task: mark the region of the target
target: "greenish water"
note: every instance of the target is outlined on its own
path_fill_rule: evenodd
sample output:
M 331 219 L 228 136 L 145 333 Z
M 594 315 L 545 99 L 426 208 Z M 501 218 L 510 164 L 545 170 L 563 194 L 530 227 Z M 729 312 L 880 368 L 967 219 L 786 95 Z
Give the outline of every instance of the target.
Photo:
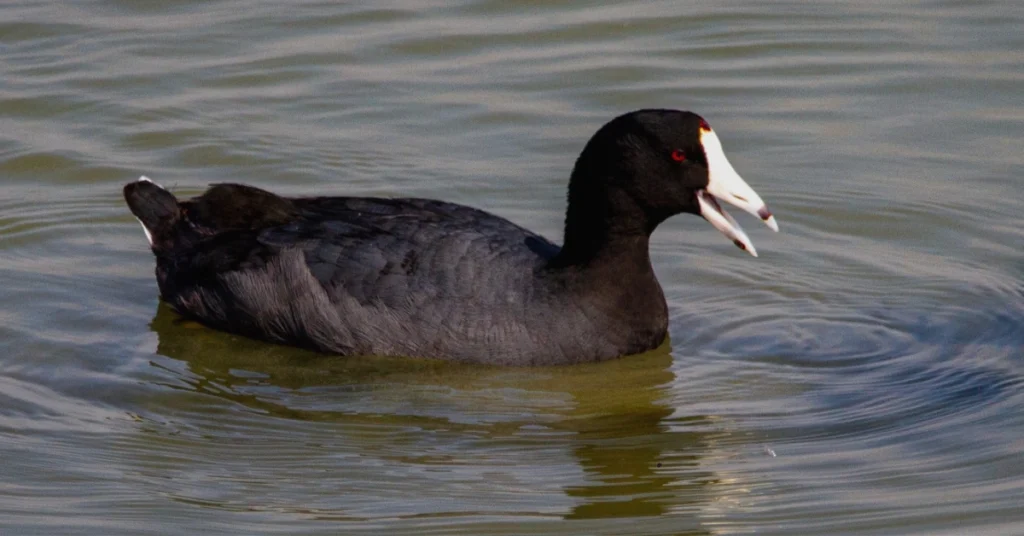
M 762 3 L 462 1 L 350 3 L 223 1 L 170 2 L 97 0 L 88 2 L 8 2 L 0 6 L 0 528 L 2 534 L 950 534 L 1024 534 L 1024 195 L 1024 31 L 1024 5 L 1019 2 Z M 567 175 L 584 142 L 605 120 L 631 109 L 662 106 L 695 110 L 712 122 L 734 164 L 776 212 L 783 232 L 776 235 L 740 215 L 762 257 L 751 259 L 698 218 L 681 216 L 658 229 L 651 252 L 672 313 L 671 344 L 650 354 L 584 367 L 514 370 L 396 359 L 338 359 L 257 343 L 184 322 L 159 302 L 146 240 L 120 198 L 120 185 L 145 174 L 183 194 L 198 193 L 210 181 L 243 181 L 287 194 L 416 195 L 472 204 L 559 239 Z

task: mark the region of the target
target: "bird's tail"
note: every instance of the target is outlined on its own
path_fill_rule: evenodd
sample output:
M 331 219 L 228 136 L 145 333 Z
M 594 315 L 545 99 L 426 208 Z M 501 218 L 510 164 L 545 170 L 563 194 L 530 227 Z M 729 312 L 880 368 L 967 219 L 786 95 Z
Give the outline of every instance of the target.
M 153 250 L 157 251 L 173 246 L 177 225 L 181 217 L 181 210 L 175 196 L 165 189 L 144 176 L 135 181 L 124 186 L 123 193 L 126 201 L 132 213 L 141 223 L 147 238 Z

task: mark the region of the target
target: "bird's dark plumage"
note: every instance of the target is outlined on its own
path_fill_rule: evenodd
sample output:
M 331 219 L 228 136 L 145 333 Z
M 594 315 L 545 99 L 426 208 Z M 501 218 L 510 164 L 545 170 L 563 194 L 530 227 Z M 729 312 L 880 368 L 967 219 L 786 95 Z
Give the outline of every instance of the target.
M 709 188 L 709 164 L 700 137 L 706 123 L 695 114 L 666 110 L 645 110 L 622 116 L 605 125 L 589 142 L 577 162 L 571 178 L 564 247 L 506 220 L 474 208 L 434 200 L 339 197 L 287 198 L 246 185 L 216 184 L 199 197 L 182 202 L 156 184 L 144 179 L 124 186 L 126 202 L 145 227 L 157 260 L 157 278 L 162 297 L 181 313 L 216 328 L 257 338 L 339 354 L 407 355 L 509 365 L 565 364 L 606 359 L 656 348 L 667 337 L 667 307 L 648 257 L 648 237 L 660 221 L 680 212 L 702 213 L 696 192 Z M 682 151 L 690 157 L 681 162 L 672 151 Z

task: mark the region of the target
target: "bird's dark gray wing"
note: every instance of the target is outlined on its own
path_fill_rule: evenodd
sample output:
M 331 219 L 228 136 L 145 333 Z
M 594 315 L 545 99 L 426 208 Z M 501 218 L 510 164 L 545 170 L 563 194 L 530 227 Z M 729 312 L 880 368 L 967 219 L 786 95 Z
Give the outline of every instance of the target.
M 545 261 L 558 252 L 558 247 L 543 238 L 504 219 L 477 209 L 438 201 L 414 199 L 319 198 L 294 201 L 304 216 L 289 224 L 264 230 L 258 237 L 262 244 L 301 249 L 310 271 L 332 298 L 344 295 L 364 304 L 372 303 L 392 307 L 421 306 L 432 300 L 475 300 L 479 303 L 506 301 L 508 289 L 528 290 L 523 286 L 509 286 L 510 281 L 521 278 L 527 281 Z

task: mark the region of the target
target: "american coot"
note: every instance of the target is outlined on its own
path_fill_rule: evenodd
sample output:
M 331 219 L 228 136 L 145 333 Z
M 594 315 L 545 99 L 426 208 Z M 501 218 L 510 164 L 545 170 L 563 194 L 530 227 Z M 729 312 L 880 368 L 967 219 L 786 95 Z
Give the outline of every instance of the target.
M 162 297 L 180 313 L 212 327 L 257 338 L 336 354 L 417 356 L 506 365 L 566 364 L 602 360 L 654 349 L 667 338 L 667 306 L 648 254 L 649 235 L 668 217 L 685 212 L 701 215 L 742 249 L 757 256 L 749 238 L 718 203 L 723 200 L 757 216 L 775 231 L 778 227 L 764 203 L 731 166 L 713 129 L 697 114 L 672 110 L 640 110 L 617 117 L 602 127 L 585 146 L 570 177 L 563 247 L 506 220 L 475 208 L 430 199 L 339 197 L 285 198 L 248 185 L 216 184 L 198 197 L 183 202 L 145 177 L 124 187 L 125 200 L 143 226 L 156 260 L 156 276 Z

